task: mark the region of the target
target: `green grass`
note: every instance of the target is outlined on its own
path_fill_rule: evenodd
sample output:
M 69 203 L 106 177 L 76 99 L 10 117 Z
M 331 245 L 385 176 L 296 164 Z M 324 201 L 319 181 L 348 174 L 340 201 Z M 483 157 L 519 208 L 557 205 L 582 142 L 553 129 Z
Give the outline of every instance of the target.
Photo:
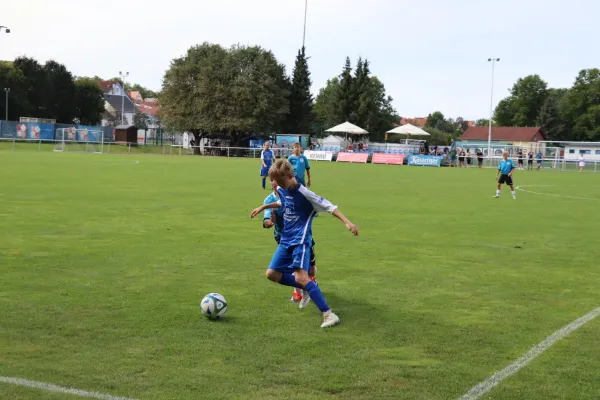
M 319 328 L 320 316 L 314 305 L 302 312 L 287 302 L 291 291 L 267 281 L 263 274 L 275 247 L 271 232 L 248 218 L 251 208 L 261 204 L 266 194 L 259 186 L 258 161 L 245 159 L 80 154 L 16 151 L 0 151 L 0 374 L 140 399 L 452 399 L 511 362 L 554 331 L 599 306 L 598 286 L 600 282 L 598 238 L 600 187 L 597 174 L 526 171 L 515 173 L 515 183 L 539 192 L 582 197 L 586 200 L 520 192 L 514 202 L 505 188 L 502 199 L 494 200 L 494 170 L 313 163 L 313 189 L 333 202 L 360 227 L 360 236 L 354 239 L 335 218 L 322 214 L 314 223 L 319 283 L 342 324 L 326 331 Z M 531 364 L 486 395 L 485 399 L 599 399 L 600 322 L 597 318 L 548 350 Z M 230 306 L 225 319 L 214 323 L 200 316 L 199 300 L 213 290 L 224 295 Z M 0 399 L 70 399 L 75 397 L 0 384 Z

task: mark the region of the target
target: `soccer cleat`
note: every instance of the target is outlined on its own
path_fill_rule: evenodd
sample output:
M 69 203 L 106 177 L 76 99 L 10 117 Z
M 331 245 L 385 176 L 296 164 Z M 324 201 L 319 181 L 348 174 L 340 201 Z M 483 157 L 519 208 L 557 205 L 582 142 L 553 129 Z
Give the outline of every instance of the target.
M 321 328 L 325 328 L 333 326 L 339 323 L 340 321 L 339 317 L 330 310 L 323 314 L 323 323 L 321 324 Z
M 302 294 L 296 293 L 294 290 L 292 298 L 291 297 L 290 302 L 294 303 L 295 302 L 300 302 L 303 298 Z
M 498 198 L 501 196 L 497 195 L 494 195 L 493 198 Z
M 303 294 L 301 300 L 299 304 L 299 308 L 302 309 L 306 308 L 310 302 L 310 296 L 308 292 L 304 290 L 303 289 Z

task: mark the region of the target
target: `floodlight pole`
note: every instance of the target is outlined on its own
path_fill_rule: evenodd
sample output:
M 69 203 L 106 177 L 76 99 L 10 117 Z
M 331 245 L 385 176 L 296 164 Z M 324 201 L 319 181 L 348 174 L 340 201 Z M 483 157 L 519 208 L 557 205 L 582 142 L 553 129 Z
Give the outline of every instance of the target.
M 5 119 L 7 123 L 8 121 L 8 106 L 9 92 L 12 90 L 9 88 L 4 88 L 6 98 L 5 107 Z
M 493 101 L 494 81 L 495 63 L 500 61 L 500 58 L 488 58 L 488 62 L 492 62 L 492 75 L 491 84 L 490 107 L 489 127 L 488 136 L 488 157 L 490 157 L 490 166 L 492 162 L 491 151 L 491 145 L 492 129 L 493 107 Z
M 306 47 L 305 46 L 306 29 L 307 15 L 307 6 L 308 0 L 305 0 L 305 4 L 304 19 L 303 39 L 302 44 L 302 48 Z
M 124 108 L 125 88 L 125 80 L 129 75 L 129 71 L 124 74 L 120 71 L 119 70 L 119 75 L 121 79 L 122 87 L 122 100 L 121 119 L 121 125 L 124 125 L 124 116 L 125 112 Z

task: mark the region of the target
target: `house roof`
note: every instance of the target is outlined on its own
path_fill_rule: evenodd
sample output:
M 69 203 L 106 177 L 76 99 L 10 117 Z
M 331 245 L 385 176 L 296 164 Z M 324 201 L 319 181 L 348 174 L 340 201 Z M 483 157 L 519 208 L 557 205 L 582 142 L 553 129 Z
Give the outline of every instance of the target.
M 119 83 L 116 81 L 111 81 L 113 80 L 105 81 L 101 81 L 103 80 L 99 81 L 98 80 L 98 84 L 102 90 L 105 94 L 111 91 L 113 87 L 113 85 Z
M 124 104 L 124 108 L 123 113 L 132 113 L 134 109 L 133 107 L 133 103 L 130 98 L 126 96 L 114 95 L 105 94 L 104 99 L 116 110 L 120 111 L 122 107 L 122 104 Z
M 492 127 L 492 132 L 491 139 L 497 141 L 510 141 L 533 142 L 536 135 L 540 134 L 543 141 L 545 137 L 541 131 L 541 128 L 537 127 Z M 469 127 L 461 137 L 461 140 L 488 140 L 489 127 Z
M 128 93 L 130 97 L 136 101 L 143 101 L 143 98 L 139 91 L 131 91 Z
M 161 107 L 158 103 L 149 102 L 145 101 L 136 101 L 136 108 L 141 112 L 148 115 L 155 116 L 156 116 Z
M 426 125 L 428 117 L 423 117 L 425 118 L 403 118 L 399 121 L 399 125 L 403 125 L 410 124 L 417 127 L 422 128 Z

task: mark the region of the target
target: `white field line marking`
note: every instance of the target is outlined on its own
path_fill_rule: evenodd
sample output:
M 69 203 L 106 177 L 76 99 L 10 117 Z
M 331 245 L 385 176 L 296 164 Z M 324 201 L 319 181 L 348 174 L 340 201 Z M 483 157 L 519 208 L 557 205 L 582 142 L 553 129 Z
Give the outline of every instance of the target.
M 17 378 L 0 376 L 0 382 L 21 386 L 59 393 L 65 393 L 83 397 L 105 400 L 136 400 L 131 398 L 116 396 L 95 392 L 91 392 L 77 389 L 59 386 L 53 384 Z
M 600 306 L 589 313 L 558 330 L 541 342 L 535 345 L 518 359 L 503 369 L 496 372 L 485 380 L 475 386 L 462 396 L 458 400 L 476 400 L 487 393 L 504 380 L 516 373 L 535 359 L 554 344 L 587 323 L 591 321 L 600 315 Z
M 540 195 L 564 198 L 582 200 L 600 200 L 600 199 L 591 198 L 574 196 L 556 194 L 540 192 L 522 189 L 525 187 L 554 187 L 559 185 L 528 185 L 526 186 L 517 186 L 515 189 L 523 192 Z

